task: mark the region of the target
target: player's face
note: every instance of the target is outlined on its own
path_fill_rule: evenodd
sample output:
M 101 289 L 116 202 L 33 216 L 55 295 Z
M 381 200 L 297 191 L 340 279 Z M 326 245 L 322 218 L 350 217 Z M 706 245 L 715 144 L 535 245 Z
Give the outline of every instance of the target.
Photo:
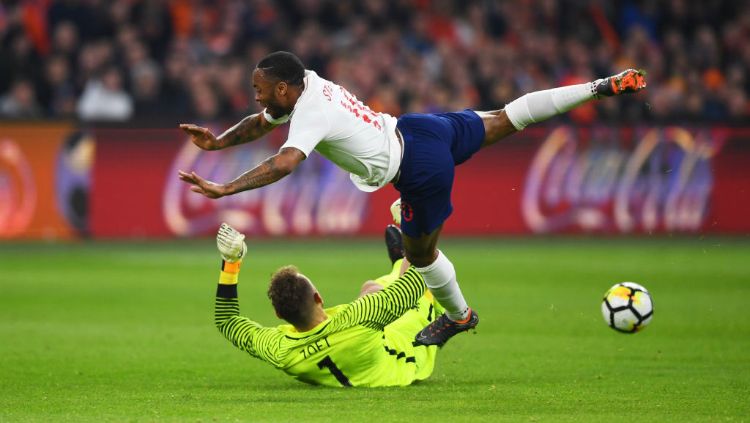
M 277 118 L 282 116 L 291 112 L 286 104 L 286 90 L 287 86 L 285 82 L 280 82 L 270 78 L 266 78 L 263 71 L 256 68 L 253 72 L 252 78 L 253 86 L 255 93 L 255 100 L 263 107 L 267 109 L 268 113 Z

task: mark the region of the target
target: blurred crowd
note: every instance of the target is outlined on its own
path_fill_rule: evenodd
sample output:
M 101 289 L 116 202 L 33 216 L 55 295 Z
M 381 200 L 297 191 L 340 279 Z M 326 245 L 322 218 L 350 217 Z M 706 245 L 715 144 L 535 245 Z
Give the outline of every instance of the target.
M 147 121 L 172 125 L 176 121 L 232 120 L 257 111 L 249 75 L 260 58 L 275 49 L 295 52 L 308 68 L 346 87 L 375 110 L 395 114 L 465 109 L 495 110 L 526 92 L 593 80 L 632 66 L 648 70 L 649 89 L 636 97 L 590 103 L 565 117 L 579 123 L 603 121 L 746 121 L 750 113 L 750 2 L 731 0 L 651 0 L 629 1 L 588 0 L 360 0 L 4 0 L 0 7 L 0 115 L 1 119 L 76 118 L 85 121 Z

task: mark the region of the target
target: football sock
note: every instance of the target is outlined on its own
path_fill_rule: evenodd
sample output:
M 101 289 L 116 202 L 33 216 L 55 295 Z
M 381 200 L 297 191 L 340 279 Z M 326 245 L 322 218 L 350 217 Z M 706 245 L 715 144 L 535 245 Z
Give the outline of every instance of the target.
M 586 102 L 595 98 L 595 90 L 593 82 L 583 84 L 573 85 L 529 93 L 513 101 L 505 106 L 505 112 L 514 127 L 520 131 L 530 124 L 546 120 L 554 116 L 568 111 Z
M 438 251 L 438 257 L 434 262 L 426 267 L 420 268 L 415 268 L 423 277 L 427 286 L 435 298 L 446 310 L 446 314 L 451 320 L 458 321 L 466 319 L 469 314 L 469 308 L 463 296 L 457 281 L 455 268 L 448 258 L 440 251 Z

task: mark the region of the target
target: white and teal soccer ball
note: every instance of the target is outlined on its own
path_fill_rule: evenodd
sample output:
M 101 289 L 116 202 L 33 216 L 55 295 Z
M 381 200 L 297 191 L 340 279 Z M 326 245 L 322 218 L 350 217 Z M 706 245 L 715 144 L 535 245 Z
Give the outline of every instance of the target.
M 623 282 L 615 285 L 606 292 L 603 299 L 601 307 L 602 312 L 605 322 L 614 330 L 624 333 L 634 333 L 639 331 L 646 327 L 651 321 L 653 316 L 653 303 L 651 295 L 646 288 L 638 284 L 631 282 Z

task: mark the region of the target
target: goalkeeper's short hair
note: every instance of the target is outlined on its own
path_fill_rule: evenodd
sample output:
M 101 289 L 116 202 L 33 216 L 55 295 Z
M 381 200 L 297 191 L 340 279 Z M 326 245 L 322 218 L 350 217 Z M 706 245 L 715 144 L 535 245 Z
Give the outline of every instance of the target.
M 272 275 L 268 290 L 268 296 L 278 316 L 283 319 L 294 325 L 302 325 L 306 324 L 309 318 L 310 312 L 315 303 L 313 297 L 314 289 L 309 280 L 300 273 L 296 267 L 291 265 L 280 268 Z

